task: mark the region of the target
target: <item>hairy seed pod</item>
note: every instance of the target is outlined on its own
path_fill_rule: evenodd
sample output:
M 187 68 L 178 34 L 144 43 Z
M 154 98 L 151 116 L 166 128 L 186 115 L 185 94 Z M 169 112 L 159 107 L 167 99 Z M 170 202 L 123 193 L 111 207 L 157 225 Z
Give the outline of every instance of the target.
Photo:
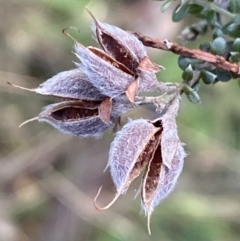
M 177 126 L 175 120 L 179 107 L 180 95 L 177 95 L 172 101 L 166 113 L 162 117 L 155 120 L 151 123 L 161 122 L 162 130 L 160 143 L 152 159 L 148 163 L 143 179 L 142 186 L 142 206 L 144 210 L 148 217 L 148 229 L 150 234 L 150 216 L 155 207 L 159 204 L 161 200 L 165 198 L 173 189 L 182 170 L 184 161 L 186 154 L 183 148 L 182 144 L 179 139 L 177 131 Z
M 99 112 L 100 104 L 99 102 L 75 101 L 67 101 L 56 104 L 53 104 L 45 107 L 45 108 L 39 115 L 38 120 L 41 122 L 46 122 L 50 124 L 60 131 L 69 134 L 76 136 L 83 137 L 100 137 L 103 133 L 106 130 L 112 125 L 116 118 L 112 116 L 108 117 L 110 121 L 108 123 L 104 122 L 101 117 Z
M 176 118 L 178 112 L 181 96 L 177 95 L 173 100 L 170 105 L 167 111 L 160 119 L 162 123 L 163 130 L 162 133 L 161 146 L 162 160 L 164 165 L 171 169 L 171 163 L 175 154 L 174 150 L 176 151 L 180 141 L 179 140 L 177 129 Z
M 132 34 L 125 31 L 117 27 L 97 21 L 91 13 L 89 12 L 93 18 L 95 25 L 94 29 L 98 40 L 104 51 L 91 47 L 86 48 L 79 43 L 75 45 L 76 56 L 80 59 L 81 64 L 77 64 L 89 78 L 92 84 L 104 94 L 113 98 L 125 92 L 127 95 L 130 101 L 134 102 L 134 96 L 139 92 L 155 90 L 159 88 L 159 83 L 154 72 L 157 72 L 161 67 L 151 62 L 147 55 L 146 50 L 142 43 Z M 135 91 L 129 95 L 129 87 L 136 79 L 138 83 L 135 87 Z
M 92 85 L 89 81 L 87 76 L 80 70 L 82 69 L 74 69 L 67 71 L 61 72 L 49 79 L 43 83 L 37 88 L 34 90 L 38 93 L 44 95 L 51 95 L 64 98 L 78 99 L 91 100 L 103 100 L 106 96 L 100 93 L 100 91 Z
M 171 193 L 177 183 L 177 180 L 182 171 L 184 160 L 186 154 L 180 141 L 178 145 L 173 152 L 175 153 L 171 162 L 171 169 L 170 169 L 162 163 L 161 152 L 161 148 L 160 144 L 157 150 L 156 149 L 155 155 L 151 162 L 148 163 L 147 169 L 144 176 L 142 184 L 142 207 L 148 217 L 148 227 L 149 233 L 151 233 L 150 228 L 150 218 L 151 214 L 156 206 L 165 198 Z
M 156 148 L 159 144 L 160 140 L 161 127 L 156 124 L 156 126 L 146 120 L 142 119 L 138 119 L 129 122 L 117 133 L 115 138 L 111 145 L 109 153 L 109 158 L 107 168 L 109 165 L 112 178 L 116 188 L 117 193 L 114 199 L 108 205 L 103 208 L 96 208 L 103 210 L 109 208 L 116 200 L 120 195 L 125 193 L 133 180 L 138 177 L 145 166 L 151 158 Z M 99 193 L 98 193 L 95 199 L 98 197 Z
M 142 66 L 144 70 L 154 71 L 155 72 L 160 71 L 161 67 L 154 63 L 147 57 L 147 53 L 146 49 L 140 40 L 134 35 L 126 31 L 125 31 L 118 27 L 105 23 L 101 22 L 94 17 L 92 13 L 88 10 L 89 14 L 90 14 L 94 21 L 92 28 L 96 36 L 99 43 L 105 52 L 110 55 L 119 62 L 123 64 L 130 70 L 134 73 L 136 73 L 137 69 L 141 69 Z
M 50 78 L 44 82 L 38 87 L 34 89 L 30 89 L 19 86 L 9 83 L 11 85 L 18 88 L 37 93 L 43 95 L 53 96 L 66 99 L 71 99 L 98 100 L 102 100 L 107 97 L 101 93 L 94 85 L 89 82 L 88 78 L 81 69 L 71 69 L 73 70 L 64 71 L 57 74 Z
M 75 45 L 76 56 L 80 59 L 81 63 L 76 65 L 88 76 L 88 79 L 101 93 L 105 95 L 113 98 L 123 94 L 134 79 L 134 78 L 130 71 L 125 68 L 115 60 L 99 49 L 93 48 L 87 48 L 77 42 Z

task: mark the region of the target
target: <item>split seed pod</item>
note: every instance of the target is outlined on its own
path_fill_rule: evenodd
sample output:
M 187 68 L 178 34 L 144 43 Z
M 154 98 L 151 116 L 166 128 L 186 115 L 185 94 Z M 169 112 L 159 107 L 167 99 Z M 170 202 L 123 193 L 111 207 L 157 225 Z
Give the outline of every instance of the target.
M 128 87 L 135 79 L 133 75 L 125 66 L 118 62 L 110 56 L 103 51 L 99 49 L 91 47 L 86 48 L 81 43 L 76 43 L 75 46 L 76 56 L 80 59 L 81 63 L 76 64 L 88 77 L 89 82 L 90 82 L 103 94 L 112 98 L 114 98 L 122 94 L 126 91 Z
M 99 192 L 95 199 L 95 205 L 98 209 L 103 210 L 109 208 L 117 199 L 120 195 L 125 193 L 133 180 L 139 176 L 143 169 L 153 156 L 157 146 L 159 145 L 161 133 L 161 127 L 158 122 L 154 125 L 148 121 L 143 119 L 139 119 L 128 122 L 117 134 L 115 138 L 111 145 L 109 154 L 109 158 L 107 168 L 109 165 L 112 178 L 116 188 L 117 193 L 113 201 L 103 208 L 99 208 L 96 204 L 96 200 L 99 194 Z
M 100 137 L 106 129 L 108 129 L 114 123 L 116 118 L 113 116 L 109 116 L 109 105 L 107 109 L 98 102 L 83 101 L 77 100 L 79 101 L 66 101 L 59 103 L 46 106 L 44 110 L 39 114 L 38 120 L 41 122 L 46 122 L 50 124 L 62 132 L 76 136 L 83 137 Z M 107 103 L 101 102 L 105 104 Z
M 88 47 L 88 50 L 94 53 L 97 57 L 88 51 L 81 44 L 76 44 L 75 48 L 77 57 L 79 58 L 81 62 L 80 66 L 89 77 L 90 81 L 104 94 L 111 97 L 115 97 L 126 92 L 129 99 L 133 102 L 135 96 L 138 92 L 156 90 L 159 86 L 155 73 L 161 69 L 161 67 L 151 62 L 147 55 L 146 50 L 142 43 L 132 34 L 125 31 L 119 28 L 96 20 L 93 15 L 89 12 L 93 18 L 95 24 L 93 28 L 99 43 L 105 52 L 93 47 Z M 130 94 L 128 88 L 134 82 L 135 82 L 134 87 L 130 87 L 131 89 Z
M 175 120 L 179 106 L 180 96 L 177 96 L 172 102 L 170 106 L 164 116 L 154 121 L 161 121 L 162 128 L 160 145 L 159 146 L 155 153 L 155 155 L 152 159 L 148 164 L 143 178 L 142 187 L 142 206 L 144 210 L 148 217 L 148 229 L 150 234 L 150 216 L 154 209 L 164 198 L 168 196 L 175 186 L 178 178 L 182 170 L 186 154 L 180 141 L 177 132 L 177 128 Z

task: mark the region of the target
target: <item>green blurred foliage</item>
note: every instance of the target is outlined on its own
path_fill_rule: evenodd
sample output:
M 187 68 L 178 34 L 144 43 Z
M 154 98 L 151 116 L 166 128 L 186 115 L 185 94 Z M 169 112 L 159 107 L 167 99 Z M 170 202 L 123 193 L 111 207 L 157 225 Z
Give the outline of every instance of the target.
M 109 131 L 101 140 L 73 138 L 58 132 L 46 124 L 30 123 L 19 130 L 18 125 L 25 120 L 37 115 L 43 106 L 58 100 L 15 89 L 7 85 L 7 81 L 26 87 L 33 88 L 45 80 L 58 72 L 74 68 L 73 41 L 62 34 L 60 30 L 71 25 L 80 29 L 80 34 L 71 30 L 71 34 L 79 41 L 86 45 L 96 45 L 90 30 L 91 19 L 83 7 L 87 6 L 96 17 L 111 24 L 115 24 L 128 30 L 140 31 L 150 36 L 173 39 L 180 33 L 183 26 L 175 23 L 170 26 L 172 9 L 167 9 L 163 15 L 160 10 L 162 3 L 142 0 L 129 1 L 65 0 L 38 1 L 26 0 L 0 0 L 0 76 L 0 106 L 1 110 L 0 123 L 0 184 L 0 240 L 18 241 L 61 241 L 94 240 L 98 241 L 133 240 L 223 241 L 237 241 L 240 237 L 240 206 L 239 202 L 240 178 L 239 158 L 240 154 L 240 107 L 239 96 L 240 90 L 236 81 L 206 85 L 201 84 L 199 92 L 202 101 L 201 105 L 192 105 L 184 95 L 178 119 L 179 133 L 189 154 L 185 163 L 185 167 L 175 191 L 157 207 L 152 216 L 152 235 L 148 237 L 145 215 L 139 215 L 140 205 L 139 197 L 133 200 L 138 185 L 133 185 L 128 194 L 120 198 L 110 210 L 100 212 L 94 209 L 92 201 L 99 187 L 103 184 L 105 190 L 100 198 L 100 203 L 107 203 L 114 194 L 114 188 L 108 171 L 102 172 L 107 162 L 108 149 L 113 136 Z M 182 71 L 178 66 L 178 57 L 170 52 L 149 51 L 153 59 L 167 69 L 158 74 L 159 79 L 168 82 L 182 82 Z M 128 115 L 132 118 L 140 117 L 152 118 L 156 115 L 151 107 L 135 110 Z M 200 42 L 187 46 L 196 49 Z

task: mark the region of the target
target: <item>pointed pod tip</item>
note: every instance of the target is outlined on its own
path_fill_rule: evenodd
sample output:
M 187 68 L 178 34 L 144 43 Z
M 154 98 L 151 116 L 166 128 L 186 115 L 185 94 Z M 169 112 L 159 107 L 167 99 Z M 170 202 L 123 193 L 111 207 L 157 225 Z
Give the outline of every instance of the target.
M 30 119 L 29 119 L 20 124 L 19 127 L 20 128 L 24 125 L 28 123 L 39 119 L 39 117 L 35 117 Z
M 35 89 L 31 89 L 20 86 L 17 85 L 10 82 L 7 82 L 7 84 L 13 87 L 18 88 L 24 90 L 26 90 L 32 92 L 36 92 Z
M 147 218 L 147 226 L 149 235 L 151 235 L 150 221 L 150 217 L 151 215 L 148 211 Z
M 77 28 L 73 26 L 69 26 L 67 27 L 63 29 L 62 28 L 62 33 L 66 36 L 73 40 L 74 42 L 78 43 L 78 41 L 71 35 L 67 32 L 67 30 L 72 29 L 76 30 L 79 34 L 80 32 L 81 31 Z
M 86 11 L 87 11 L 92 18 L 94 20 L 95 24 L 99 26 L 99 25 L 97 20 L 89 9 L 85 6 Z
M 120 195 L 120 193 L 117 193 L 116 195 L 110 203 L 103 207 L 99 207 L 97 203 L 97 198 L 99 197 L 102 187 L 103 186 L 101 186 L 98 191 L 93 201 L 94 205 L 95 208 L 100 211 L 103 211 L 109 208 L 113 205 Z

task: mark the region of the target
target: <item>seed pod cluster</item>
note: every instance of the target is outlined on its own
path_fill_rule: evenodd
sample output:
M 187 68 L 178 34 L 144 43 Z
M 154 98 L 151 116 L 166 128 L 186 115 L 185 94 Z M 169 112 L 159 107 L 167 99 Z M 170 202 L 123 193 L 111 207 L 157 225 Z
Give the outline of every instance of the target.
M 77 69 L 61 72 L 46 81 L 35 89 L 29 89 L 18 86 L 15 86 L 24 89 L 43 95 L 54 96 L 65 100 L 62 102 L 45 107 L 38 117 L 34 118 L 28 121 L 37 120 L 47 122 L 62 132 L 81 137 L 87 137 L 91 136 L 98 137 L 107 129 L 116 123 L 120 116 L 138 105 L 135 101 L 135 97 L 138 92 L 157 89 L 161 85 L 157 80 L 155 73 L 162 68 L 148 59 L 146 50 L 142 43 L 132 34 L 125 31 L 117 27 L 96 20 L 89 11 L 94 21 L 94 32 L 102 49 L 90 46 L 86 47 L 76 41 L 75 46 L 75 53 L 81 63 L 76 63 Z M 94 103 L 95 107 L 91 107 L 87 107 Z
M 144 172 L 141 188 L 141 193 L 142 207 L 148 217 L 148 228 L 150 234 L 150 216 L 154 209 L 173 189 L 182 170 L 184 159 L 186 155 L 177 133 L 177 128 L 175 120 L 179 105 L 180 97 L 179 95 L 173 99 L 173 100 L 168 108 L 167 112 L 161 117 L 153 121 L 143 119 L 133 120 L 127 123 L 117 134 L 111 145 L 109 155 L 108 165 L 110 168 L 111 175 L 116 188 L 116 196 L 108 205 L 102 208 L 99 208 L 96 203 L 96 199 L 100 193 L 98 193 L 95 199 L 95 205 L 98 209 L 103 210 L 109 208 L 116 200 L 120 195 L 125 193 L 134 179 Z
M 139 92 L 157 90 L 163 92 L 167 90 L 167 85 L 158 82 L 155 73 L 162 68 L 149 59 L 145 48 L 141 42 L 132 34 L 114 26 L 96 20 L 90 13 L 94 20 L 93 29 L 97 40 L 102 49 L 91 47 L 86 47 L 79 43 L 75 42 L 75 53 L 81 62 L 76 63 L 77 68 L 59 73 L 46 81 L 34 90 L 14 85 L 13 86 L 43 95 L 58 97 L 62 101 L 46 106 L 38 116 L 24 123 L 34 120 L 48 123 L 60 131 L 74 136 L 85 137 L 99 137 L 110 127 L 117 124 L 121 115 L 141 104 L 140 97 L 135 98 Z M 175 119 L 179 108 L 180 96 L 178 92 L 171 93 L 169 97 L 174 96 L 162 116 L 152 121 L 143 119 L 129 121 L 116 135 L 110 147 L 108 165 L 116 190 L 116 196 L 105 208 L 99 208 L 96 202 L 100 189 L 94 201 L 95 206 L 101 210 L 108 208 L 116 201 L 118 197 L 126 192 L 133 181 L 143 172 L 141 188 L 141 198 L 142 208 L 148 216 L 148 226 L 150 234 L 150 216 L 154 209 L 173 189 L 182 170 L 185 153 L 178 136 Z M 156 98 L 152 98 L 151 103 L 155 103 Z M 165 106 L 164 101 L 158 105 Z

